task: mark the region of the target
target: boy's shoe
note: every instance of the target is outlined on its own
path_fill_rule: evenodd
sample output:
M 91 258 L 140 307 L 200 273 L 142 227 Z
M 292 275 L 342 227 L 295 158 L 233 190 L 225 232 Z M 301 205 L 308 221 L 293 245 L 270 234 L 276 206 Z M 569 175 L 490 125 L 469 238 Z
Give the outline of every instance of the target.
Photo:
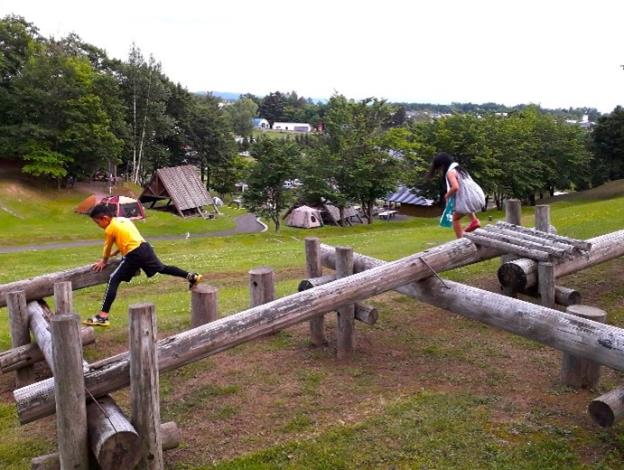
M 191 289 L 197 285 L 199 283 L 200 283 L 203 278 L 204 277 L 200 274 L 196 273 L 190 273 L 188 278 L 189 284 L 189 289 Z
M 480 222 L 477 220 L 472 220 L 470 224 L 464 229 L 464 232 L 471 232 L 481 227 Z
M 90 326 L 97 326 L 106 327 L 110 326 L 110 322 L 108 317 L 103 317 L 98 314 L 94 316 L 84 321 L 83 320 L 83 324 Z

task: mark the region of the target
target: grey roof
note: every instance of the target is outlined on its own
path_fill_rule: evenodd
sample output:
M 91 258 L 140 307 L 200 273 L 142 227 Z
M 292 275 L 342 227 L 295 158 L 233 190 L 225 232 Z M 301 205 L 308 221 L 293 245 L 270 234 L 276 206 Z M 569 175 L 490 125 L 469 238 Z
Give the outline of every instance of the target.
M 191 165 L 185 165 L 183 166 L 164 168 L 159 169 L 154 173 L 150 182 L 145 188 L 140 198 L 141 201 L 156 199 L 170 198 L 179 212 L 189 209 L 199 208 L 205 205 L 212 205 L 213 201 L 199 177 L 197 168 Z
M 404 186 L 400 186 L 397 191 L 388 195 L 386 199 L 388 202 L 392 202 L 404 204 L 408 204 L 422 206 L 429 206 L 433 205 L 433 200 L 424 197 L 417 194 L 416 191 Z

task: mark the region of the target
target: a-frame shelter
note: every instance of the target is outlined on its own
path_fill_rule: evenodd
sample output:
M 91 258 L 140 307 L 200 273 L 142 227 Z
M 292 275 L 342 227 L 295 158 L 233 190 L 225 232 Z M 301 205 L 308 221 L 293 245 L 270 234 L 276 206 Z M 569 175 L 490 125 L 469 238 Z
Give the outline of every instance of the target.
M 203 206 L 212 206 L 217 214 L 219 212 L 212 198 L 200 180 L 198 169 L 191 165 L 185 165 L 174 167 L 162 168 L 155 171 L 150 181 L 145 187 L 138 200 L 145 204 L 150 203 L 150 209 L 160 202 L 165 202 L 164 207 L 174 206 L 177 213 L 184 218 L 188 215 L 198 214 L 205 218 L 210 216 L 201 210 Z

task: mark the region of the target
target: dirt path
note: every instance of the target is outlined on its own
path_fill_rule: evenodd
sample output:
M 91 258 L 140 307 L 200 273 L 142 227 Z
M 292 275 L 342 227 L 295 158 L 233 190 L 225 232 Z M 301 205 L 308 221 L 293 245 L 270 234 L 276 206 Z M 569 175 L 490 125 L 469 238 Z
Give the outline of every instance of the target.
M 235 218 L 236 226 L 232 229 L 212 232 L 208 232 L 203 234 L 193 234 L 192 238 L 220 237 L 248 233 L 255 233 L 263 231 L 265 227 L 259 222 L 254 214 L 246 214 Z M 0 254 L 28 251 L 36 251 L 71 247 L 94 246 L 101 245 L 102 240 L 86 240 L 32 245 L 28 245 L 5 247 L 0 247 Z M 186 235 L 171 235 L 165 236 L 148 237 L 150 241 L 155 240 L 166 240 L 185 239 Z

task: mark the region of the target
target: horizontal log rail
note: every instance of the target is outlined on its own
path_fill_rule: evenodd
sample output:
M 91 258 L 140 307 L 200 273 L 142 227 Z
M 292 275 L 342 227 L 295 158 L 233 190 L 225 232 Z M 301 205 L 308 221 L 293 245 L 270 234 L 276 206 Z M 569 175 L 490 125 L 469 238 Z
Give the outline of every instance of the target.
M 23 367 L 28 366 L 43 360 L 44 356 L 39 347 L 36 343 L 31 343 L 26 345 L 20 346 L 0 353 L 0 373 L 6 373 L 17 370 Z M 85 346 L 95 342 L 95 333 L 93 327 L 83 327 L 80 332 L 81 334 L 82 345 Z
M 116 259 L 110 261 L 103 271 L 97 273 L 91 269 L 92 265 L 84 266 L 63 271 L 38 276 L 28 279 L 22 280 L 0 285 L 0 307 L 6 306 L 6 294 L 10 292 L 19 291 L 25 291 L 27 301 L 36 300 L 44 298 L 53 295 L 54 291 L 54 284 L 58 282 L 71 281 L 73 290 L 89 287 L 95 285 L 106 283 L 110 275 L 121 261 Z
M 405 284 L 431 276 L 431 269 L 440 271 L 481 259 L 478 248 L 467 239 L 459 239 L 358 274 L 340 279 L 332 283 L 284 297 L 163 339 L 158 342 L 158 365 L 160 371 L 171 370 L 228 349 L 248 341 L 296 324 L 345 305 L 377 295 Z M 129 356 L 125 353 L 93 364 L 85 374 L 85 386 L 95 398 L 129 385 Z M 55 409 L 53 380 L 45 380 L 13 391 L 21 424 L 53 414 Z

